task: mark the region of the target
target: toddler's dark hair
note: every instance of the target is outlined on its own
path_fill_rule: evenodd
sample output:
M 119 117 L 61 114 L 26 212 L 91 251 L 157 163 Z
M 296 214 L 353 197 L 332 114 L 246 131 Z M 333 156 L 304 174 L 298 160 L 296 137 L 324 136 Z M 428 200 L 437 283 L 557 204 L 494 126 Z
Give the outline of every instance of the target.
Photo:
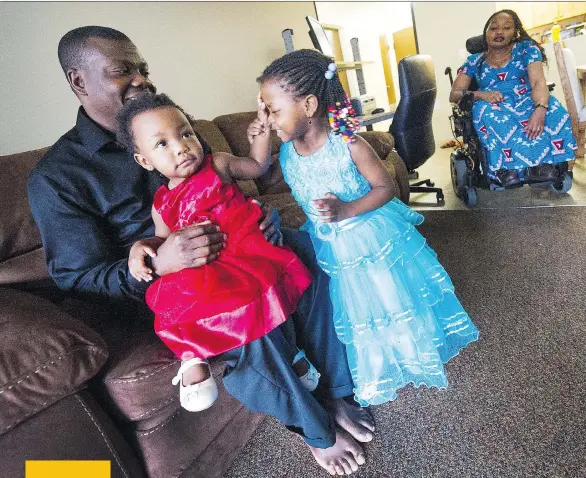
M 191 126 L 194 127 L 195 121 L 193 117 L 186 112 L 165 94 L 144 94 L 135 99 L 126 102 L 117 117 L 118 126 L 117 137 L 117 141 L 132 153 L 135 153 L 136 148 L 131 126 L 133 118 L 142 113 L 158 108 L 171 107 L 175 108 L 185 115 Z M 205 155 L 211 154 L 211 150 L 196 131 L 196 135 L 202 146 Z
M 354 113 L 347 95 L 342 86 L 337 73 L 332 72 L 329 80 L 326 76 L 330 64 L 333 64 L 333 60 L 317 51 L 308 49 L 300 49 L 287 54 L 272 62 L 256 80 L 260 84 L 276 80 L 284 90 L 292 94 L 295 100 L 307 95 L 316 95 L 319 104 L 317 114 L 333 118 L 330 124 L 337 134 L 341 134 L 350 138 L 353 134 L 358 125 L 354 117 Z

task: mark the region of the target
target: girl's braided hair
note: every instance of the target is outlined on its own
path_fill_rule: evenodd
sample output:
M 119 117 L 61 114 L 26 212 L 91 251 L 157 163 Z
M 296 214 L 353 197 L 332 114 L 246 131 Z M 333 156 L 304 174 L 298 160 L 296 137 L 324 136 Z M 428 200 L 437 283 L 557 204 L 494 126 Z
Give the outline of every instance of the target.
M 351 141 L 359 126 L 349 99 L 341 84 L 332 59 L 314 50 L 306 49 L 300 49 L 287 54 L 273 61 L 263 72 L 261 76 L 257 78 L 257 82 L 261 84 L 271 81 L 276 81 L 286 91 L 292 94 L 296 100 L 308 95 L 314 95 L 318 100 L 318 107 L 317 114 L 321 116 L 328 116 L 330 125 L 336 134 L 342 135 L 346 141 Z
M 185 115 L 190 125 L 194 128 L 195 122 L 194 118 L 186 112 L 165 94 L 143 94 L 136 99 L 126 102 L 117 117 L 118 126 L 117 137 L 117 141 L 129 151 L 134 154 L 136 148 L 132 130 L 132 120 L 139 114 L 159 108 L 170 107 L 175 108 Z M 196 135 L 203 148 L 204 155 L 211 154 L 211 149 L 203 140 L 199 134 L 195 132 Z

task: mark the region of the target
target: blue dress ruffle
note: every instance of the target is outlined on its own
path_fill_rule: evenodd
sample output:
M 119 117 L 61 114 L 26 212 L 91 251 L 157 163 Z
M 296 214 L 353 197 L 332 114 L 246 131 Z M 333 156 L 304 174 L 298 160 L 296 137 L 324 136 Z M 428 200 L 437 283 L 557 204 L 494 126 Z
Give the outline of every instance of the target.
M 302 228 L 310 233 L 319 265 L 330 277 L 330 294 L 333 305 L 335 329 L 340 340 L 346 345 L 348 360 L 355 386 L 355 399 L 360 405 L 379 404 L 396 398 L 397 390 L 410 383 L 443 388 L 448 384 L 443 365 L 469 343 L 478 338 L 478 332 L 456 297 L 450 278 L 439 262 L 435 253 L 414 226 L 422 223 L 423 217 L 396 199 L 373 211 L 336 223 L 319 223 L 312 200 L 322 198 L 329 191 L 347 203 L 363 196 L 370 190 L 370 185 L 358 171 L 350 155 L 349 148 L 337 135 L 331 134 L 326 144 L 312 156 L 304 157 L 297 154 L 291 141 L 281 147 L 280 159 L 284 177 L 294 196 L 309 218 Z

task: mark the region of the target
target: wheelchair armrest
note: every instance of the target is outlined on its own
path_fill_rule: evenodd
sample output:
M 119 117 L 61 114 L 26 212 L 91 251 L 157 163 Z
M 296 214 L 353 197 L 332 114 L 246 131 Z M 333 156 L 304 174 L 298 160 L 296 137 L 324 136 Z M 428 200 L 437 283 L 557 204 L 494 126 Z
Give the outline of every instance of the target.
M 473 92 L 468 92 L 461 98 L 458 104 L 458 107 L 463 111 L 472 111 L 473 106 L 474 102 L 474 96 Z

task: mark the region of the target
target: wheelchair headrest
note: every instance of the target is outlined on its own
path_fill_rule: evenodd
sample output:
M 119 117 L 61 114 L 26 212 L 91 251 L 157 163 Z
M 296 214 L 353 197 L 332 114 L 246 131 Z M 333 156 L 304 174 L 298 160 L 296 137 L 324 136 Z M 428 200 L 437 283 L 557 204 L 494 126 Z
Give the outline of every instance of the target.
M 483 50 L 483 35 L 479 35 L 474 37 L 469 38 L 466 42 L 466 47 L 467 51 L 471 54 L 481 53 Z

